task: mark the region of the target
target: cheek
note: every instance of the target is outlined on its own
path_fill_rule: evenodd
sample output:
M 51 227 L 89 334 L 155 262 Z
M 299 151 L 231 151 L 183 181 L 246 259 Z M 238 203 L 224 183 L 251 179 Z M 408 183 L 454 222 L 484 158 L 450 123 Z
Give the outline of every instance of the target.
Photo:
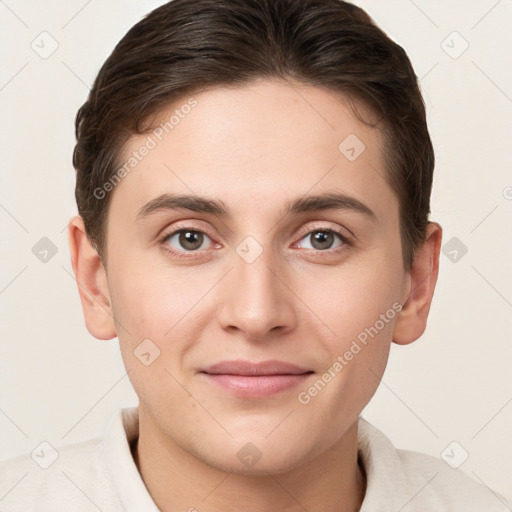
M 112 293 L 112 298 L 116 316 L 120 321 L 132 327 L 127 330 L 134 334 L 162 339 L 171 328 L 184 317 L 197 299 L 197 287 L 200 283 L 183 268 L 173 269 L 159 258 L 148 258 L 142 251 L 132 250 L 129 259 L 122 256 L 128 251 L 119 250 L 121 244 L 116 247 L 119 253 L 111 272 L 110 282 Z
M 330 329 L 334 344 L 340 349 L 349 341 L 355 338 L 377 322 L 383 337 L 391 337 L 392 325 L 397 312 L 392 307 L 400 297 L 401 287 L 401 277 L 400 272 L 389 265 L 374 263 L 366 265 L 361 265 L 356 268 L 347 268 L 336 274 L 332 274 L 322 281 L 317 278 L 314 286 L 310 286 L 308 290 L 304 289 L 304 294 L 309 297 L 308 305 L 324 322 Z M 385 315 L 384 321 L 380 321 L 381 315 Z
M 159 272 L 123 272 L 119 266 L 112 282 L 116 293 L 112 296 L 113 310 L 118 326 L 118 336 L 121 355 L 131 383 L 141 402 L 146 404 L 155 403 L 169 404 L 174 396 L 187 403 L 187 394 L 183 392 L 172 376 L 179 374 L 179 368 L 182 357 L 190 341 L 184 335 L 187 311 L 191 308 L 192 297 L 186 298 L 177 283 L 165 277 Z
M 143 370 L 137 356 L 148 351 L 152 357 L 154 352 L 158 356 L 151 365 L 151 379 L 158 368 L 162 371 L 166 368 L 173 372 L 180 366 L 183 356 L 194 344 L 196 337 L 192 333 L 200 332 L 209 317 L 206 312 L 209 302 L 205 298 L 212 282 L 211 276 L 199 277 L 197 272 L 193 274 L 193 269 L 172 271 L 162 266 L 140 265 L 142 270 L 118 266 L 112 271 L 111 283 L 113 312 L 118 326 L 118 336 L 123 359 L 127 368 L 133 367 L 137 372 Z
M 170 327 L 173 318 L 172 309 L 173 305 L 178 306 L 177 302 L 171 298 L 169 293 L 165 293 L 166 287 L 161 282 L 146 275 L 131 273 L 129 279 L 120 275 L 116 276 L 114 284 L 115 293 L 112 297 L 115 318 L 125 327 L 127 332 L 117 333 L 125 339 L 131 337 L 135 338 L 146 337 L 161 338 Z
M 387 362 L 395 322 L 401 306 L 398 300 L 400 296 L 400 265 L 394 267 L 373 264 L 356 271 L 349 271 L 338 279 L 329 289 L 329 294 L 318 295 L 318 314 L 334 333 L 330 338 L 324 341 L 324 346 L 329 356 L 325 361 L 327 374 L 321 381 L 329 381 L 331 400 L 340 404 L 345 400 L 347 394 L 355 399 L 352 403 L 366 403 L 374 393 Z
M 375 393 L 387 364 L 396 310 L 389 304 L 382 308 L 364 303 L 364 312 L 358 315 L 348 316 L 345 322 L 340 314 L 336 327 L 338 335 L 335 341 L 323 344 L 328 353 L 323 370 L 307 389 L 301 389 L 297 399 L 308 414 L 321 418 L 322 428 L 332 433 L 332 441 L 337 438 L 336 432 L 341 432 L 340 425 L 347 425 L 358 416 Z

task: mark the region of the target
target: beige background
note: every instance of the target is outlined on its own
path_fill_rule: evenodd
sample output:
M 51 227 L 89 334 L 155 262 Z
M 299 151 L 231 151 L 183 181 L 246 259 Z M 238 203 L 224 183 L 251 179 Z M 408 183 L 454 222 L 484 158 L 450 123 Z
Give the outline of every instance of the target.
M 406 49 L 421 80 L 437 159 L 431 217 L 444 225 L 444 244 L 456 236 L 441 259 L 440 278 L 426 334 L 410 347 L 394 346 L 381 387 L 363 415 L 387 434 L 398 447 L 439 455 L 454 440 L 470 455 L 459 469 L 512 500 L 512 371 L 512 159 L 511 155 L 512 113 L 512 31 L 512 4 L 510 0 L 435 1 L 419 0 L 358 0 L 382 28 Z M 153 0 L 66 1 L 6 0 L 0 3 L 0 87 L 1 129 L 0 216 L 1 236 L 0 297 L 1 319 L 0 378 L 0 460 L 32 451 L 44 439 L 56 447 L 101 435 L 114 410 L 138 403 L 122 364 L 117 341 L 97 341 L 89 335 L 84 325 L 76 284 L 72 276 L 66 230 L 67 221 L 76 212 L 71 154 L 74 143 L 74 117 L 101 65 L 119 39 L 143 14 L 164 2 Z M 31 250 L 45 236 L 58 251 L 44 263 Z M 51 56 L 45 55 L 56 42 L 59 46 Z M 468 253 L 461 257 L 460 244 L 466 245 Z M 459 261 L 452 261 L 455 247 Z

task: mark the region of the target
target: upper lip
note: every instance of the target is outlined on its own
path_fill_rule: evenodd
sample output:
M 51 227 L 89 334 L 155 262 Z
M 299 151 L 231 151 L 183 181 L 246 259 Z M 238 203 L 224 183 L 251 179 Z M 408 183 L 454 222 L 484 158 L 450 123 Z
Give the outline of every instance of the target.
M 312 370 L 306 369 L 291 363 L 275 360 L 270 360 L 259 362 L 252 362 L 244 360 L 233 360 L 229 361 L 223 361 L 207 367 L 200 371 L 210 374 L 220 374 L 243 375 L 251 376 L 264 375 L 280 375 L 289 374 L 296 375 L 313 372 Z

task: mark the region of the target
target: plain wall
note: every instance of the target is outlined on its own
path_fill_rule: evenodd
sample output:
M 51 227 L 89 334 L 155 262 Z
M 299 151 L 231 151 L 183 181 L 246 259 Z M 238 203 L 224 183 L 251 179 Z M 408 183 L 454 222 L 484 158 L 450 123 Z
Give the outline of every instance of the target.
M 512 1 L 362 0 L 355 3 L 365 8 L 387 34 L 405 48 L 421 81 L 436 158 L 431 218 L 444 226 L 444 245 L 451 242 L 442 255 L 439 279 L 427 330 L 420 340 L 406 347 L 394 346 L 380 388 L 362 415 L 386 433 L 397 447 L 438 455 L 454 440 L 470 454 L 460 470 L 512 500 L 512 263 L 512 78 L 510 50 L 512 46 Z M 76 212 L 71 154 L 74 144 L 74 117 L 103 61 L 130 26 L 163 1 L 110 0 L 106 2 L 13 0 L 0 3 L 0 87 L 1 129 L 0 216 L 1 236 L 0 297 L 1 319 L 0 376 L 0 459 L 30 452 L 44 439 L 56 447 L 102 435 L 108 420 L 116 409 L 138 404 L 123 366 L 117 340 L 97 341 L 86 331 L 67 243 L 67 222 Z M 45 30 L 58 42 L 58 49 L 45 60 L 30 45 Z M 32 249 L 44 236 L 51 240 L 57 253 L 46 262 L 39 261 Z M 51 46 L 50 38 L 45 41 L 46 52 Z M 466 43 L 470 46 L 459 56 Z

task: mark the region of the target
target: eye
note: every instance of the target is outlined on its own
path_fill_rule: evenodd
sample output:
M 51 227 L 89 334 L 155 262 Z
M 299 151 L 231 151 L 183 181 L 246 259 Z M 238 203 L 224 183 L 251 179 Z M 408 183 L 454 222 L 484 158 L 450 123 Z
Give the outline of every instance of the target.
M 169 246 L 175 252 L 194 252 L 200 249 L 205 249 L 205 242 L 207 245 L 207 240 L 211 241 L 210 237 L 201 231 L 190 229 L 181 229 L 165 236 L 162 240 L 162 244 Z
M 330 229 L 315 229 L 309 233 L 304 237 L 300 240 L 310 240 L 310 247 L 306 247 L 306 248 L 315 250 L 324 251 L 329 249 L 333 249 L 342 245 L 348 243 L 347 238 L 342 234 Z M 338 239 L 338 245 L 333 245 L 336 243 L 336 239 Z
M 190 228 L 180 228 L 162 237 L 161 243 L 166 250 L 180 257 L 192 256 L 202 250 L 206 250 L 210 248 L 214 245 L 210 237 L 205 233 L 199 230 Z M 299 245 L 302 246 L 303 241 L 309 241 L 309 248 L 306 244 L 304 248 L 322 252 L 326 252 L 345 245 L 350 245 L 349 239 L 341 233 L 335 230 L 334 229 L 316 229 L 309 232 L 299 241 Z

